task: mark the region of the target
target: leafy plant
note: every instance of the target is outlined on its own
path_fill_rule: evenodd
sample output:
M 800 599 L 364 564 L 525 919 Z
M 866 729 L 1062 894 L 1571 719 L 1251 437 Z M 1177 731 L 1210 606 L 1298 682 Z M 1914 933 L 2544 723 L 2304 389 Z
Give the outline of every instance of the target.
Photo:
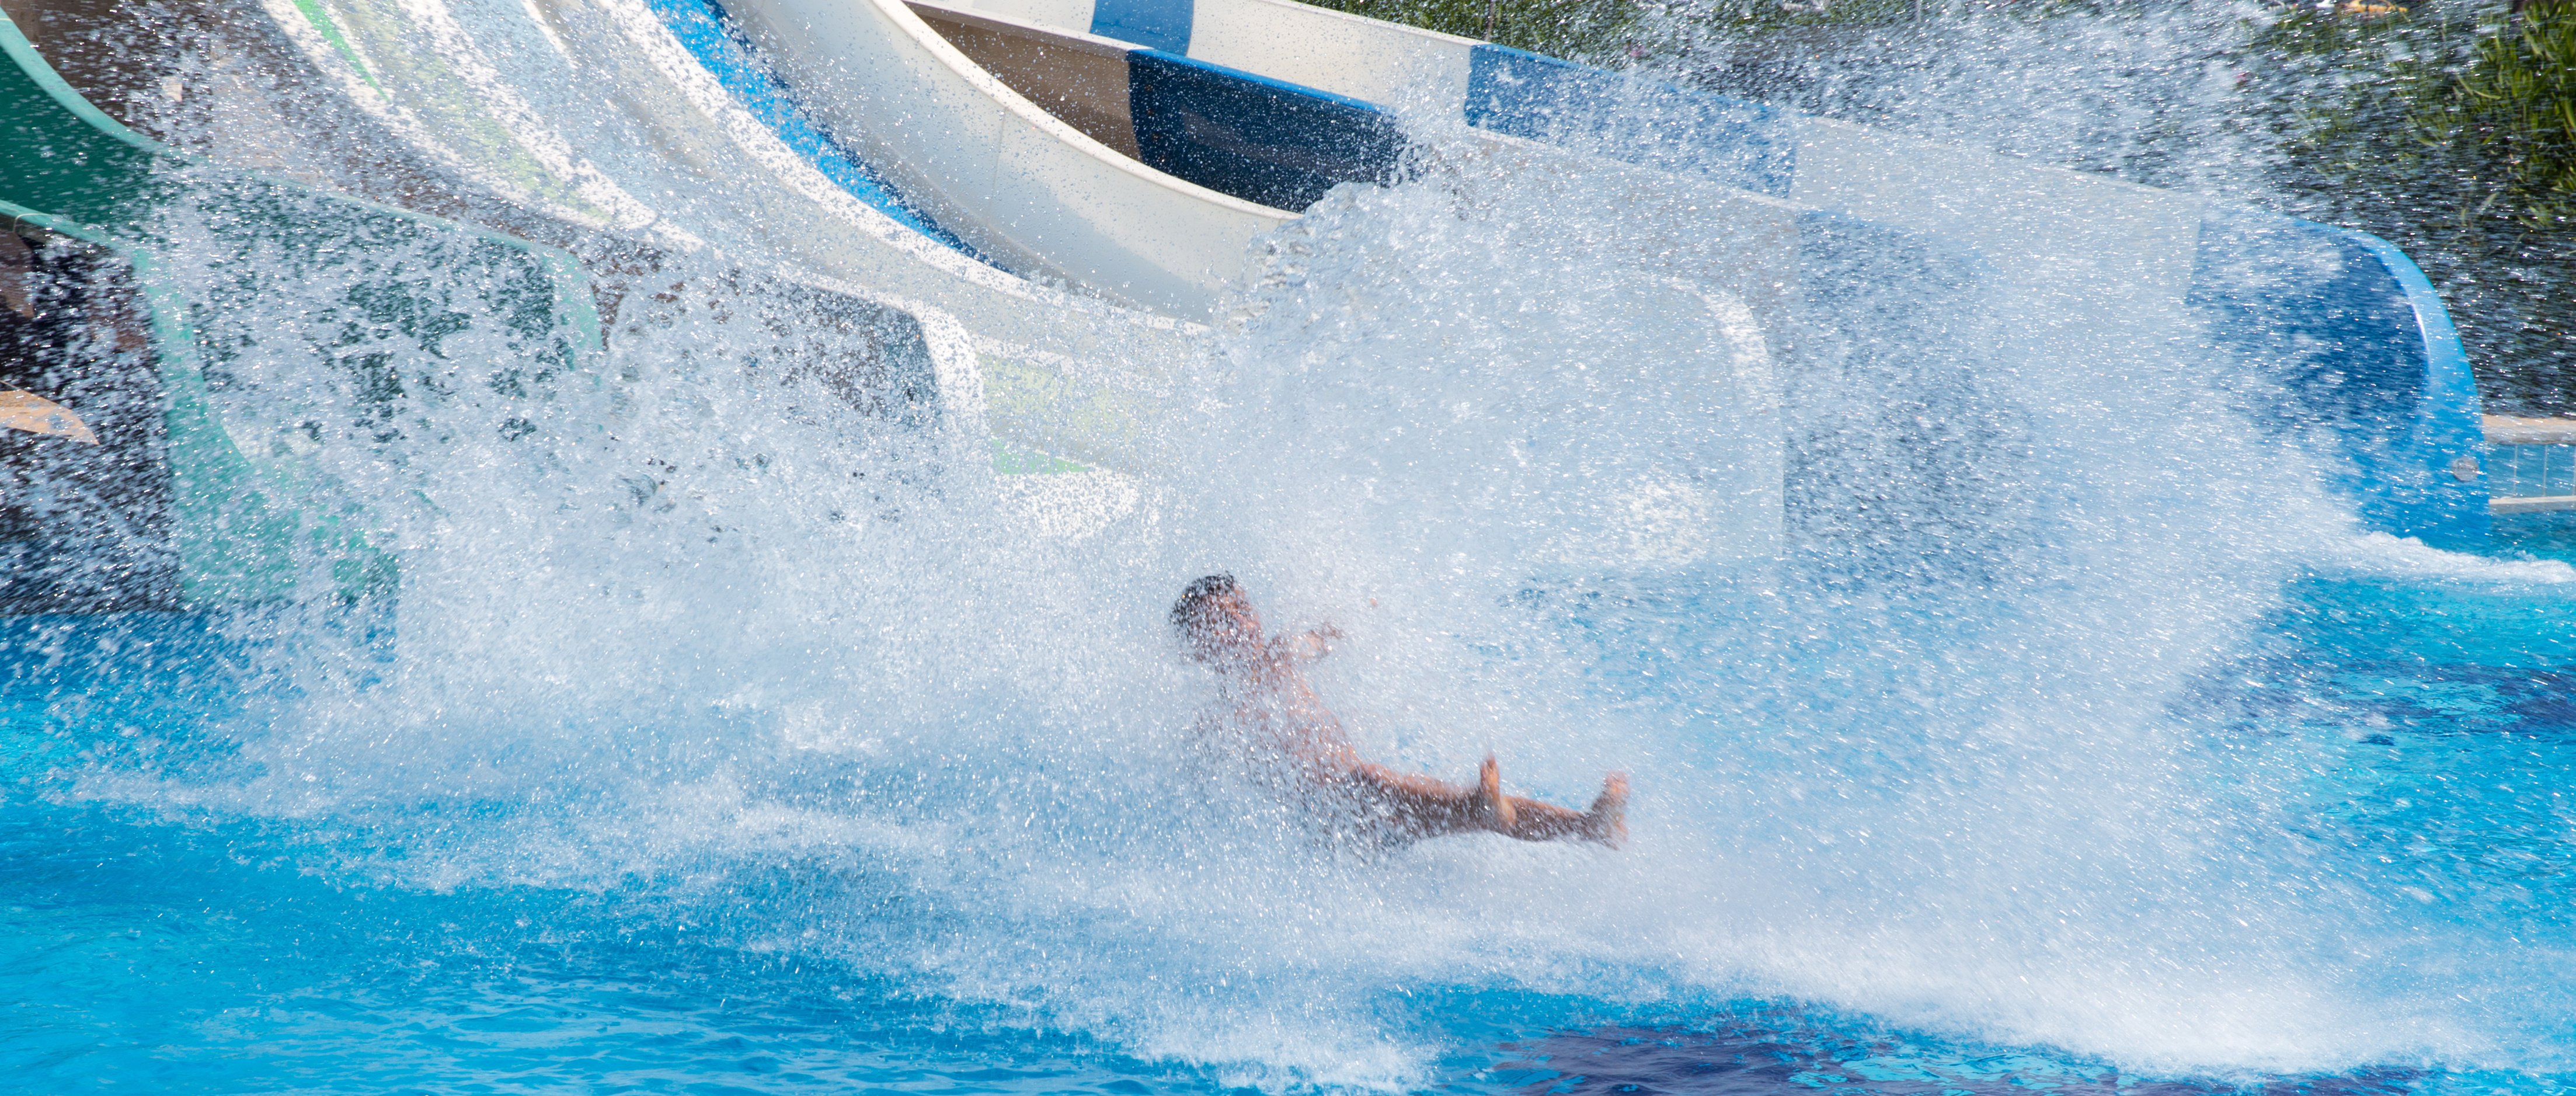
M 2576 78 L 2576 0 L 2538 0 L 2517 14 L 2494 0 L 2418 0 L 2415 12 L 2304 8 L 2274 14 L 2244 50 L 2246 116 L 2272 128 L 2285 155 L 2277 176 L 2288 211 L 2373 232 L 2396 243 L 2420 263 L 2450 306 L 2491 410 L 2546 414 L 2576 412 L 2576 253 L 2576 145 L 2569 91 Z
M 1646 9 L 1634 0 L 1586 0 L 1570 3 L 1563 0 L 1309 0 L 1324 7 L 1565 58 L 1609 64 L 1628 53 Z
M 2473 146 L 2491 186 L 2528 229 L 2576 229 L 2576 0 L 2555 0 L 2531 5 L 2508 24 L 2482 36 L 2445 94 L 2419 117 L 2420 139 L 2432 147 Z

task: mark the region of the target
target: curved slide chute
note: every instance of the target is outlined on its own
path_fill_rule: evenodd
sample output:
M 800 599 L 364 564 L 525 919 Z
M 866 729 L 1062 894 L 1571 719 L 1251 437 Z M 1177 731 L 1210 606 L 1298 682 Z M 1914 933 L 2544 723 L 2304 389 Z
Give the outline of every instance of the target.
M 1229 283 L 1240 279 L 1248 243 L 1294 215 L 1155 171 L 1039 107 L 976 64 L 899 0 L 733 0 L 724 7 L 798 90 L 800 100 L 835 136 L 854 145 L 910 196 L 1005 266 L 1042 271 L 1156 310 L 1195 320 L 1209 319 Z
M 2482 540 L 2488 519 L 2476 391 L 2463 350 L 2437 294 L 2402 251 L 2364 233 L 1673 87 L 1487 43 L 1279 0 L 938 0 L 913 7 L 1042 102 L 1071 102 L 1064 88 L 1082 84 L 1091 103 L 1125 102 L 1125 116 L 1092 108 L 1093 128 L 1114 145 L 1122 128 L 1142 161 L 1241 195 L 1277 186 L 1277 170 L 1188 147 L 1174 131 L 1225 132 L 1227 146 L 1286 161 L 1302 146 L 1346 162 L 1354 149 L 1391 161 L 1378 104 L 1430 102 L 1472 129 L 1722 184 L 1841 220 L 1956 241 L 1992 267 L 1991 301 L 2029 342 L 2015 349 L 2023 360 L 2090 363 L 2089 374 L 2068 379 L 2070 404 L 2145 365 L 2171 331 L 2194 329 L 2280 383 L 2286 399 L 2265 423 L 2291 432 L 2331 432 L 2349 470 L 2341 484 L 2372 528 L 2451 544 Z M 1334 181 L 1363 178 L 1379 166 L 1363 157 Z
M 342 285 L 348 294 L 323 308 L 393 309 L 483 326 L 533 369 L 569 368 L 600 345 L 588 284 L 568 254 L 447 221 L 196 163 L 120 123 L 72 88 L 21 32 L 14 3 L 0 23 L 0 295 L 9 304 L 10 380 L 73 393 L 59 402 L 90 417 L 103 460 L 56 448 L 12 451 L 16 489 L 71 500 L 40 523 L 44 543 L 11 546 L 12 575 L 0 599 L 19 611 L 156 608 L 272 601 L 308 595 L 301 560 L 325 560 L 342 597 L 382 590 L 394 579 L 390 559 L 370 544 L 365 515 L 345 509 L 292 430 L 294 415 L 244 418 L 210 398 L 207 367 L 227 365 L 241 344 L 204 330 L 232 302 L 290 285 Z M 162 216 L 181 203 L 193 210 L 188 247 L 212 250 L 196 278 L 183 277 L 165 257 L 176 246 Z M 53 292 L 78 294 L 80 307 L 50 312 L 33 306 L 39 272 Z M 77 437 L 46 437 L 38 445 L 78 445 Z
M 833 181 L 855 167 L 886 183 L 885 197 L 920 211 L 1005 267 L 1015 262 L 982 234 L 983 223 L 918 192 L 901 171 L 797 124 L 818 101 L 807 83 L 793 97 L 729 35 L 707 33 L 714 13 L 679 0 L 530 0 L 520 20 L 498 6 L 479 11 L 472 33 L 428 31 L 443 22 L 407 14 L 441 0 L 323 0 L 290 6 L 280 1 L 271 10 L 347 94 L 406 126 L 414 139 L 490 177 L 519 177 L 519 194 L 575 193 L 572 171 L 591 172 L 627 195 L 680 195 L 651 204 L 656 221 L 628 231 L 705 240 L 718 247 L 951 313 L 970 334 L 983 407 L 994 432 L 1020 447 L 1097 468 L 1145 473 L 1144 425 L 1188 394 L 1200 361 L 1195 325 L 1046 289 L 971 259 Z M 1697 193 L 1640 175 L 1620 185 L 1640 204 L 1741 212 L 1735 230 L 1702 234 L 1692 257 L 1733 272 L 1729 290 L 1760 312 L 1775 293 L 1787 212 L 1776 202 L 1705 186 Z M 1773 426 L 1750 429 L 1747 444 L 1766 451 L 1742 463 L 1761 482 L 1744 488 L 1760 555 L 1777 548 L 1779 500 L 1777 406 L 1737 388 L 1744 371 L 1731 362 L 1712 365 L 1710 401 L 1756 408 Z M 1272 209 L 1226 230 L 1182 234 L 1236 276 L 1252 236 L 1291 217 Z M 1172 193 L 1189 189 L 1102 146 L 1082 161 Z M 944 46 L 944 73 L 964 68 L 978 96 L 1007 90 Z M 1225 285 L 1211 258 L 1199 270 L 1196 309 L 1209 308 Z M 1072 127 L 1049 117 L 1041 135 L 1061 138 Z M 537 154 L 549 141 L 577 154 L 567 159 Z M 508 141 L 469 141 L 474 132 L 500 132 Z M 510 136 L 541 119 L 545 135 Z M 505 96 L 482 89 L 489 79 L 503 80 Z M 478 113 L 477 103 L 526 103 Z M 1230 198 L 1219 209 L 1259 208 Z M 598 110 L 603 95 L 619 109 Z
M 543 0 L 477 9 L 470 23 L 439 0 L 274 0 L 263 5 L 324 83 L 459 179 L 558 220 L 679 250 L 711 249 L 751 268 L 902 310 L 919 319 L 940 365 L 941 396 L 953 414 L 989 429 L 1004 449 L 995 466 L 1004 472 L 1078 465 L 1130 475 L 1149 470 L 1146 434 L 1177 380 L 1194 372 L 1203 354 L 1196 325 L 1031 281 L 986 262 L 855 156 L 825 137 L 764 84 L 766 73 L 724 53 L 737 47 L 714 23 L 679 5 L 631 0 Z
M 318 77 L 288 82 L 335 89 L 414 149 L 440 174 L 578 230 L 681 248 L 714 247 L 732 258 L 908 308 L 957 352 L 942 353 L 941 390 L 953 406 L 971 403 L 997 437 L 1050 459 L 996 463 L 1060 468 L 1059 457 L 1118 472 L 1148 473 L 1150 422 L 1188 394 L 1202 357 L 1196 325 L 1072 295 L 1011 275 L 940 241 L 938 227 L 973 228 L 897 184 L 871 197 L 847 170 L 882 167 L 826 141 L 807 140 L 714 58 L 728 39 L 685 41 L 682 14 L 635 0 L 543 0 L 451 10 L 440 0 L 320 0 L 267 6 Z M 1780 430 L 1755 423 L 1748 428 L 1747 484 L 1740 493 L 1748 533 L 1722 550 L 1760 556 L 1777 550 Z M 1774 203 L 1711 191 L 1704 204 L 1740 206 L 1750 227 L 1730 242 L 1713 233 L 1704 252 L 1736 250 L 1743 299 L 1760 309 L 1781 238 L 1760 226 L 1787 223 Z M 1776 425 L 1777 407 L 1746 387 L 1747 367 L 1727 361 L 1710 402 L 1735 404 Z M 1287 218 L 1273 210 L 1225 240 L 1226 263 L 1239 267 L 1249 235 Z M 1630 189 L 1638 202 L 1686 205 L 1690 196 L 1639 178 Z M 1108 162 L 1123 175 L 1157 181 L 1157 174 L 1121 157 Z M 1202 300 L 1222 289 L 1224 280 L 1203 268 Z M 908 224 L 890 201 L 929 215 Z M 976 245 L 974 249 L 1008 266 L 1011 258 Z

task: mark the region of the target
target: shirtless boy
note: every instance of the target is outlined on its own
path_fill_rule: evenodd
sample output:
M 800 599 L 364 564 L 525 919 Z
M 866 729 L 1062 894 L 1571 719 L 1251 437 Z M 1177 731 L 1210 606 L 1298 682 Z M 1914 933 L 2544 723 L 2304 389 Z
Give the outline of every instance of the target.
M 1232 704 L 1232 715 L 1221 723 L 1266 772 L 1382 836 L 1404 841 L 1460 832 L 1494 831 L 1524 840 L 1585 839 L 1617 847 L 1625 841 L 1626 775 L 1610 773 L 1589 812 L 1578 812 L 1501 792 L 1497 760 L 1488 755 L 1472 788 L 1360 760 L 1336 716 L 1317 698 L 1300 665 L 1326 653 L 1339 630 L 1329 628 L 1292 637 L 1265 638 L 1260 618 L 1229 575 L 1213 575 L 1194 581 L 1171 610 L 1170 620 L 1191 657 L 1221 674 L 1224 703 Z

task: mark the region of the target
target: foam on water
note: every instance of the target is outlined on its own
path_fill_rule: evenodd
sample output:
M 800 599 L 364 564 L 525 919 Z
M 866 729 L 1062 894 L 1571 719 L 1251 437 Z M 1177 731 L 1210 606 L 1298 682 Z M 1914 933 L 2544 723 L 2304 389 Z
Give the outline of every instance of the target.
M 1227 1084 L 1419 1087 L 1438 1078 L 1446 1027 L 1424 1017 L 1503 991 L 1581 1002 L 1596 1014 L 1689 1018 L 1762 999 L 2156 1071 L 2315 1071 L 2394 1061 L 2558 1068 L 2565 979 L 2494 955 L 2532 919 L 2450 917 L 2370 858 L 2308 832 L 2340 793 L 2332 714 L 2299 735 L 2254 736 L 2231 678 L 2266 656 L 2298 585 L 2360 576 L 2462 576 L 2529 596 L 2568 577 L 2563 564 L 2480 561 L 2358 535 L 2301 453 L 2249 429 L 2224 362 L 2159 328 L 2083 361 L 2053 354 L 2045 302 L 2000 300 L 1927 343 L 1901 285 L 1819 283 L 1801 304 L 1760 315 L 1723 270 L 1644 265 L 1671 226 L 1577 200 L 1606 167 L 1486 158 L 1424 123 L 1425 167 L 1402 186 L 1339 191 L 1263 247 L 1260 277 L 1213 340 L 1199 396 L 1166 419 L 1136 505 L 1079 539 L 1013 506 L 983 447 L 925 402 L 877 399 L 925 370 L 900 312 L 786 289 L 708 253 L 678 253 L 622 306 L 605 358 L 510 384 L 488 314 L 434 345 L 379 333 L 383 387 L 302 350 L 332 343 L 331 288 L 238 303 L 213 326 L 251 333 L 218 397 L 240 437 L 272 436 L 337 481 L 399 563 L 400 591 L 345 606 L 316 569 L 299 604 L 228 617 L 232 684 L 61 771 L 56 793 L 289 832 L 309 872 L 403 895 L 613 895 L 627 918 L 700 947 L 783 956 L 1019 1027 L 1082 1031 L 1133 1056 L 1206 1065 Z M 1316 676 L 1369 755 L 1459 778 L 1489 749 L 1517 789 L 1578 803 L 1609 767 L 1635 774 L 1634 843 L 1624 852 L 1457 837 L 1384 853 L 1329 846 L 1193 746 L 1208 679 L 1171 649 L 1162 613 L 1185 580 L 1218 569 L 1242 575 L 1280 629 L 1333 621 L 1350 636 Z
M 2310 915 L 2335 887 L 2273 863 L 2260 801 L 2215 795 L 2198 733 L 2168 710 L 2196 676 L 2241 647 L 2305 558 L 2351 535 L 2322 500 L 2277 497 L 2283 454 L 2254 443 L 2187 354 L 2170 353 L 2108 415 L 2171 443 L 2088 429 L 2110 399 L 2061 361 L 1988 360 L 1968 392 L 1888 391 L 1880 374 L 1829 356 L 1853 315 L 1808 316 L 1821 331 L 1776 330 L 1785 358 L 1801 475 L 1828 477 L 1804 498 L 1892 504 L 1900 518 L 1860 522 L 1868 551 L 1824 537 L 1795 546 L 1770 587 L 1748 596 L 1738 576 L 1597 552 L 1574 563 L 1515 545 L 1512 511 L 1471 492 L 1522 459 L 1510 442 L 1450 434 L 1437 373 L 1456 369 L 1483 407 L 1547 391 L 1549 369 L 1647 363 L 1614 318 L 1559 344 L 1529 339 L 1524 314 L 1571 318 L 1595 246 L 1527 177 L 1443 182 L 1348 198 L 1310 212 L 1297 271 L 1276 287 L 1233 362 L 1250 374 L 1269 361 L 1244 498 L 1312 500 L 1255 514 L 1270 527 L 1248 539 L 1349 607 L 1369 585 L 1391 585 L 1430 613 L 1411 626 L 1484 664 L 1447 666 L 1408 647 L 1383 671 L 1344 667 L 1345 689 L 1422 697 L 1406 710 L 1466 712 L 1509 733 L 1506 751 L 1560 771 L 1621 762 L 1640 771 L 1640 839 L 1607 889 L 1535 897 L 1520 930 L 1547 942 L 1511 976 L 1542 980 L 1564 958 L 1618 956 L 1654 984 L 1788 993 L 2017 1041 L 2045 1041 L 2145 1063 L 2310 1068 L 2451 1035 L 2335 985 L 2327 954 L 2343 924 Z M 1961 456 L 2008 491 L 1959 492 L 1955 468 L 1910 481 L 1903 463 L 1852 462 L 1829 447 L 1883 453 L 1865 436 L 1882 401 L 1916 394 L 1995 409 L 2011 427 Z M 1544 528 L 1582 527 L 1582 507 L 1533 491 Z M 1977 506 L 1969 522 L 1905 527 L 1907 507 Z M 1543 365 L 1493 377 L 1494 343 L 1529 349 Z M 1435 497 L 1366 508 L 1387 479 Z M 1637 342 L 1690 349 L 1705 339 L 1658 329 Z M 1443 696 L 1425 669 L 1474 684 Z M 1357 415 L 1416 400 L 1390 424 Z M 1964 571 L 1922 566 L 1926 557 L 1973 558 Z M 1846 514 L 1791 516 L 1844 532 Z M 1691 428 L 1726 435 L 1723 418 L 1689 416 Z M 1425 520 L 1444 502 L 1485 512 Z

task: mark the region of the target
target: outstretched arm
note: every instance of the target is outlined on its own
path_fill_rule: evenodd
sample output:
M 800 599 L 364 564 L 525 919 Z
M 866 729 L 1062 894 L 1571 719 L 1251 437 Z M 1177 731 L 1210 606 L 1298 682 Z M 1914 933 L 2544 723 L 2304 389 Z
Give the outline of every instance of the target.
M 1278 642 L 1285 652 L 1302 661 L 1316 660 L 1331 652 L 1333 641 L 1345 638 L 1345 634 L 1335 625 L 1327 622 L 1314 629 L 1292 636 L 1283 638 Z

